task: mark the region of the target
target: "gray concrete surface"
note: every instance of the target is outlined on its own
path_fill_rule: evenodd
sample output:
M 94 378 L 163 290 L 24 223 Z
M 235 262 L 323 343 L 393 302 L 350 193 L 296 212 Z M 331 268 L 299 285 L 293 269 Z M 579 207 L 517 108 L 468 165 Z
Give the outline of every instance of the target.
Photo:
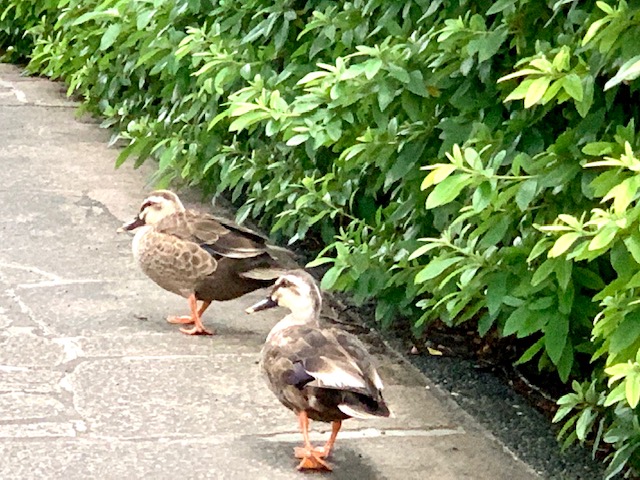
M 332 458 L 333 474 L 298 474 L 291 449 L 301 441 L 294 415 L 279 404 L 263 383 L 257 364 L 263 338 L 283 311 L 246 316 L 242 309 L 266 293 L 260 291 L 236 301 L 211 306 L 203 321 L 218 331 L 215 337 L 186 337 L 164 321 L 165 315 L 186 312 L 187 302 L 158 288 L 135 267 L 130 251 L 130 237 L 114 233 L 122 221 L 134 214 L 146 192 L 149 169 L 113 168 L 117 150 L 107 148 L 108 134 L 93 122 L 75 119 L 74 104 L 64 97 L 60 85 L 42 79 L 21 77 L 16 66 L 0 65 L 0 313 L 0 479 L 292 479 L 315 475 L 340 479 L 533 479 L 539 476 L 499 443 L 426 378 L 393 354 L 379 356 L 380 370 L 386 384 L 386 397 L 396 417 L 371 421 L 347 421 Z M 327 425 L 314 423 L 314 441 L 326 439 Z

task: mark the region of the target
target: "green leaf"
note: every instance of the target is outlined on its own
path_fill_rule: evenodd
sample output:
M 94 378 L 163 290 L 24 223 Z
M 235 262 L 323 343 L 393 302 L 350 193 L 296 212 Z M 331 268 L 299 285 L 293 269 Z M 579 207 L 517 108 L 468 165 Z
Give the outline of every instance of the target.
M 378 88 L 378 103 L 381 111 L 385 111 L 394 99 L 396 95 L 396 90 L 389 85 L 390 82 L 382 81 Z
M 551 81 L 551 77 L 547 76 L 543 76 L 534 80 L 529 87 L 524 98 L 524 108 L 530 108 L 541 100 L 545 93 Z
M 408 144 L 405 144 L 402 150 L 398 155 L 395 161 L 387 173 L 384 184 L 385 191 L 391 184 L 403 178 L 406 175 L 413 169 L 415 164 L 419 161 L 426 146 L 426 143 L 422 142 L 412 142 Z
M 476 212 L 482 212 L 490 204 L 492 197 L 492 190 L 491 185 L 489 181 L 485 181 L 480 184 L 476 189 L 472 197 L 472 206 Z
M 502 44 L 506 40 L 508 32 L 506 26 L 501 26 L 494 30 L 489 32 L 478 44 L 478 62 L 481 63 L 491 58 L 498 53 Z
M 503 273 L 493 274 L 489 279 L 488 278 L 486 296 L 486 304 L 489 312 L 492 316 L 496 315 L 502 306 L 503 300 L 507 293 L 507 274 Z
M 422 97 L 430 97 L 426 87 L 424 78 L 422 74 L 419 70 L 415 70 L 410 73 L 410 79 L 407 85 L 407 89 L 413 93 Z
M 555 269 L 556 259 L 547 259 L 537 268 L 533 275 L 531 279 L 531 284 L 534 288 L 547 278 Z
M 640 311 L 637 310 L 626 315 L 623 321 L 616 328 L 610 336 L 610 345 L 609 347 L 610 353 L 615 355 L 636 342 L 640 339 Z
M 303 143 L 309 139 L 309 135 L 307 134 L 297 134 L 290 138 L 286 143 L 287 146 L 295 146 L 299 145 Z
M 229 131 L 239 131 L 243 130 L 252 125 L 268 118 L 270 118 L 270 114 L 267 112 L 261 110 L 259 111 L 253 111 L 245 114 L 239 117 L 231 123 L 229 127 Z
M 583 97 L 582 101 L 576 103 L 576 109 L 580 116 L 584 118 L 588 115 L 591 108 L 593 104 L 594 96 L 594 77 L 591 75 L 587 75 L 582 79 L 583 89 Z
M 613 146 L 616 145 L 609 142 L 593 142 L 587 144 L 582 148 L 582 152 L 587 155 L 596 156 L 600 156 L 609 155 L 613 153 Z
M 104 33 L 101 39 L 100 45 L 99 49 L 103 51 L 106 50 L 114 44 L 118 37 L 121 31 L 122 27 L 120 23 L 114 23 L 107 28 Z
M 305 266 L 305 268 L 311 268 L 319 266 L 325 264 L 329 263 L 333 263 L 335 262 L 335 258 L 325 257 L 320 257 L 308 262 Z
M 557 365 L 558 373 L 559 377 L 562 382 L 566 382 L 570 376 L 572 367 L 574 362 L 574 358 L 573 349 L 570 339 L 568 338 L 564 348 L 560 359 Z
M 321 281 L 321 288 L 325 290 L 329 290 L 333 287 L 343 271 L 346 267 L 342 266 L 335 265 L 327 271 L 324 275 Z
M 408 84 L 411 79 L 410 75 L 404 68 L 391 63 L 387 65 L 389 74 L 404 84 Z
M 487 10 L 486 15 L 492 15 L 500 12 L 506 9 L 515 5 L 518 0 L 499 0 L 494 2 L 492 6 Z
M 408 260 L 412 260 L 421 256 L 436 248 L 438 248 L 442 245 L 435 243 L 428 243 L 417 248 L 408 258 Z
M 561 357 L 566 344 L 569 331 L 569 320 L 568 316 L 558 314 L 555 318 L 548 322 L 545 328 L 545 333 L 544 337 L 545 341 L 545 348 L 548 355 L 552 362 L 557 365 Z
M 607 407 L 626 400 L 625 384 L 626 383 L 622 382 L 619 384 L 611 390 L 610 390 L 605 399 L 604 406 Z
M 152 9 L 143 10 L 143 11 L 139 13 L 136 22 L 136 27 L 139 31 L 144 29 L 148 26 L 156 11 Z
M 550 315 L 549 311 L 534 311 L 530 308 L 532 313 L 518 330 L 516 333 L 517 338 L 524 338 L 530 336 L 543 330 L 545 326 L 548 322 L 551 315 Z
M 495 318 L 491 315 L 489 313 L 485 313 L 479 320 L 477 329 L 480 336 L 484 336 L 489 330 L 495 322 Z
M 597 1 L 596 0 L 596 4 L 605 14 L 610 15 L 614 14 L 614 9 L 607 2 L 601 0 Z
M 451 257 L 449 258 L 437 258 L 430 261 L 429 264 L 416 274 L 414 281 L 415 285 L 434 278 L 441 274 L 448 268 L 464 259 L 463 257 Z
M 637 263 L 640 263 L 640 236 L 637 232 L 633 232 L 626 236 L 623 241 L 627 249 Z
M 120 16 L 118 10 L 114 8 L 111 8 L 104 11 L 91 11 L 84 14 L 79 17 L 70 24 L 73 26 L 80 25 L 84 23 L 92 20 L 97 21 L 110 20 L 114 18 L 118 18 Z
M 579 440 L 582 441 L 586 440 L 587 435 L 591 430 L 594 422 L 598 414 L 590 407 L 586 407 L 581 413 L 576 424 L 576 434 Z
M 548 250 L 550 241 L 545 237 L 543 237 L 537 242 L 531 250 L 527 259 L 527 263 L 530 263 L 542 254 Z
M 544 337 L 542 337 L 524 352 L 522 356 L 515 362 L 515 365 L 521 365 L 530 361 L 537 353 L 541 351 L 544 345 Z
M 525 305 L 514 310 L 511 314 L 507 319 L 503 328 L 502 335 L 505 337 L 516 333 L 524 327 L 525 323 L 533 313 Z
M 640 446 L 640 442 L 633 443 L 628 443 L 614 453 L 613 458 L 607 467 L 604 480 L 611 480 L 615 478 L 617 474 L 621 472 L 628 463 L 633 454 Z
M 528 207 L 530 203 L 534 198 L 537 191 L 537 179 L 528 179 L 521 183 L 515 197 L 516 203 L 520 209 L 520 210 L 525 211 Z
M 363 63 L 364 72 L 367 79 L 370 80 L 376 76 L 383 64 L 382 60 L 378 58 L 372 58 Z
M 600 19 L 593 22 L 589 27 L 585 35 L 582 40 L 582 46 L 586 45 L 590 40 L 594 38 L 600 28 L 611 20 L 605 18 L 604 19 Z
M 576 73 L 571 73 L 563 78 L 562 82 L 562 86 L 565 91 L 569 95 L 578 102 L 582 101 L 583 97 L 583 89 L 580 77 Z
M 448 177 L 444 180 L 436 185 L 432 192 L 428 195 L 426 202 L 426 209 L 432 209 L 444 205 L 452 201 L 461 193 L 463 189 L 471 183 L 471 175 L 467 174 L 457 174 Z
M 640 76 L 640 55 L 636 55 L 621 66 L 619 70 L 614 77 L 607 81 L 604 87 L 605 91 L 623 82 L 634 80 Z

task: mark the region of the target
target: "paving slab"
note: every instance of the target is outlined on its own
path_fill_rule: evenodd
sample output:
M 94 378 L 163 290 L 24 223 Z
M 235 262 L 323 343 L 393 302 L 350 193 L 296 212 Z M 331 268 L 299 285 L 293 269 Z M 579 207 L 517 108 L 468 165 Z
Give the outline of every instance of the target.
M 0 65 L 0 233 L 3 239 L 0 260 L 0 479 L 300 479 L 314 476 L 297 472 L 291 449 L 302 441 L 294 415 L 281 406 L 265 385 L 258 368 L 259 353 L 266 334 L 284 312 L 276 310 L 246 317 L 244 308 L 267 293 L 262 290 L 235 301 L 212 305 L 202 320 L 218 332 L 214 337 L 186 337 L 165 321 L 166 315 L 187 312 L 187 302 L 154 286 L 135 266 L 130 251 L 131 236 L 115 234 L 116 227 L 133 215 L 149 190 L 150 164 L 134 171 L 128 163 L 114 171 L 117 149 L 107 148 L 110 132 L 99 129 L 96 121 L 75 117 L 76 103 L 64 97 L 64 86 L 39 78 L 24 77 L 15 66 Z M 375 349 L 394 418 L 346 422 L 333 455 L 334 472 L 317 478 L 352 479 L 532 479 L 540 477 L 458 407 L 449 396 L 392 352 Z M 328 425 L 313 423 L 312 440 L 322 443 L 327 436 Z

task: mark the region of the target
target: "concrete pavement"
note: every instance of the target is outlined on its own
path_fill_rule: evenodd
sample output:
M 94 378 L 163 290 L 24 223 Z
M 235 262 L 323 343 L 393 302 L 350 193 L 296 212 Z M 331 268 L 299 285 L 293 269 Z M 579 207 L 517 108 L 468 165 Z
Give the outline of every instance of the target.
M 118 226 L 135 213 L 146 192 L 149 169 L 112 168 L 118 151 L 106 148 L 109 134 L 92 122 L 75 119 L 75 104 L 64 97 L 61 85 L 42 79 L 21 77 L 17 67 L 0 64 L 0 347 L 0 479 L 297 479 L 310 475 L 296 472 L 292 449 L 302 441 L 294 415 L 281 406 L 262 381 L 257 364 L 261 345 L 271 326 L 284 314 L 278 309 L 247 317 L 242 310 L 266 293 L 260 291 L 239 300 L 211 306 L 203 322 L 218 331 L 215 337 L 187 337 L 163 320 L 167 314 L 186 313 L 187 301 L 159 289 L 135 267 L 130 251 L 131 237 L 114 233 Z M 337 479 L 494 479 L 525 480 L 539 478 L 533 470 L 514 456 L 427 379 L 391 352 L 379 356 L 380 371 L 386 385 L 385 396 L 396 417 L 392 419 L 346 422 L 331 460 L 335 472 L 319 476 Z M 313 423 L 315 442 L 326 439 L 327 424 Z

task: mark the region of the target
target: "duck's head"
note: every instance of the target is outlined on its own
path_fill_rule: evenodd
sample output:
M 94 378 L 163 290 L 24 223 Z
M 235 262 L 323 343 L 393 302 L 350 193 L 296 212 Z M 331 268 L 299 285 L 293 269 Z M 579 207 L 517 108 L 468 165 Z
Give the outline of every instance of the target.
M 158 190 L 153 192 L 143 201 L 138 214 L 134 219 L 123 224 L 117 231 L 130 231 L 143 226 L 148 225 L 152 226 L 157 224 L 163 219 L 172 214 L 185 211 L 185 208 L 177 195 L 171 191 L 165 190 Z
M 293 270 L 281 275 L 276 281 L 270 295 L 265 299 L 246 309 L 247 314 L 279 306 L 289 309 L 294 317 L 307 318 L 311 320 L 317 320 L 321 309 L 322 301 L 322 297 L 319 289 L 315 281 L 311 275 L 303 270 Z

